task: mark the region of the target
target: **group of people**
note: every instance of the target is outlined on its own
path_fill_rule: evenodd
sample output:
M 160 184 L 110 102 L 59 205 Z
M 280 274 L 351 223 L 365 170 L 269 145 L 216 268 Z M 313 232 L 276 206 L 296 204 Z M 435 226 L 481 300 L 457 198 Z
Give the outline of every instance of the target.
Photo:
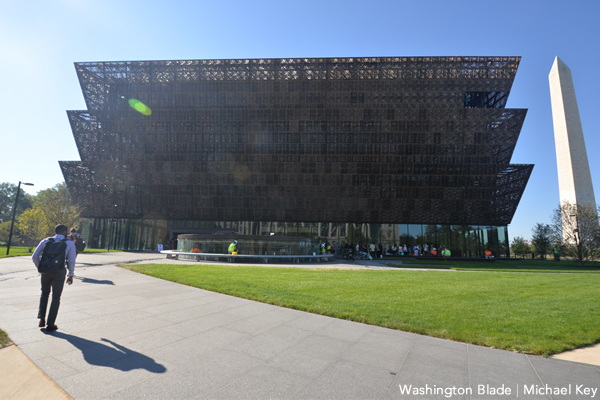
M 451 255 L 450 250 L 444 245 L 441 246 L 439 250 L 432 245 L 425 243 L 422 248 L 416 243 L 411 249 L 405 244 L 400 246 L 395 243 L 391 246 L 386 246 L 385 254 L 399 256 L 397 255 L 404 256 L 408 255 L 415 256 L 442 256 L 446 257 Z
M 336 254 L 338 250 L 339 249 L 337 244 L 331 245 L 332 244 L 328 242 L 324 242 L 320 244 L 320 254 Z
M 447 257 L 451 256 L 451 250 L 444 245 L 440 246 L 439 250 L 432 245 L 424 244 L 422 248 L 418 244 L 410 247 L 405 244 L 399 245 L 395 243 L 392 246 L 373 243 L 366 245 L 343 243 L 342 248 L 345 254 L 352 257 L 357 256 L 361 258 L 368 258 L 372 259 L 376 258 L 380 258 L 384 255 L 395 256 L 440 256 Z
M 342 246 L 343 251 L 354 258 L 354 256 L 358 256 L 361 258 L 368 258 L 372 259 L 381 257 L 383 253 L 383 249 L 382 245 L 373 243 L 369 245 L 363 245 L 351 243 L 349 244 L 345 242 Z
M 77 254 L 85 249 L 85 243 L 75 227 L 69 231 L 67 226 L 61 224 L 56 226 L 54 236 L 42 240 L 35 249 L 32 259 L 41 276 L 41 293 L 38 312 L 39 326 L 49 332 L 55 331 L 58 327 L 55 323 L 65 282 L 69 285 L 73 284 L 74 271 Z M 46 318 L 49 296 L 52 291 L 52 301 Z

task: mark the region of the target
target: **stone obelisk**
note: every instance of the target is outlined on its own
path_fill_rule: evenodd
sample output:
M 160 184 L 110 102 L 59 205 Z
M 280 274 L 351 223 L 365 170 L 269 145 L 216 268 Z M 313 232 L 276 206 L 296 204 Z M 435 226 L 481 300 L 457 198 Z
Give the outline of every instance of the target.
M 581 206 L 585 204 L 596 208 L 596 204 L 589 165 L 583 133 L 571 72 L 569 68 L 560 58 L 556 57 L 549 76 L 555 141 L 560 198 L 561 204 L 567 202 Z

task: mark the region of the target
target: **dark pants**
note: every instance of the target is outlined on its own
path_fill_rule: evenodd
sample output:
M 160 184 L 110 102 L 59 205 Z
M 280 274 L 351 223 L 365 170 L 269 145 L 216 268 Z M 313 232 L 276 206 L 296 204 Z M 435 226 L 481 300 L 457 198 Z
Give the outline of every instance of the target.
M 38 314 L 38 318 L 45 318 L 50 292 L 52 292 L 52 300 L 46 321 L 48 326 L 54 326 L 60 304 L 60 299 L 63 289 L 66 277 L 66 268 L 63 268 L 61 272 L 57 273 L 41 273 L 41 294 Z

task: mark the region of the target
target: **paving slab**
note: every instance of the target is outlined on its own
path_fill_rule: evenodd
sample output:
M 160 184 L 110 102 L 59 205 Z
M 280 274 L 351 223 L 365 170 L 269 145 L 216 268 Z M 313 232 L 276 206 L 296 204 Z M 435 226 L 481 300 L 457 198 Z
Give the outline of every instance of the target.
M 7 347 L 0 349 L 0 399 L 41 400 L 39 399 L 60 400 L 72 399 L 67 393 L 45 375 L 40 368 L 30 361 L 24 353 L 15 344 Z M 18 385 L 14 385 L 13 382 L 18 382 Z
M 599 366 L 600 366 L 600 343 L 597 344 L 565 352 L 551 356 L 550 358 L 571 361 Z
M 356 399 L 437 399 L 445 398 L 462 399 L 504 399 L 521 398 L 568 399 L 591 398 L 591 392 L 600 386 L 600 367 L 556 359 L 536 357 L 429 337 L 282 308 L 164 281 L 116 267 L 123 263 L 181 263 L 158 254 L 113 252 L 79 255 L 75 284 L 65 287 L 57 322 L 60 330 L 47 334 L 38 328 L 36 318 L 40 279 L 28 256 L 0 260 L 0 327 L 8 333 L 27 363 L 46 378 L 40 379 L 60 390 L 55 398 L 96 399 Z M 314 268 L 349 268 L 392 269 L 374 260 L 363 264 L 339 262 L 292 266 Z M 29 387 L 26 373 L 23 378 L 0 382 L 0 398 L 6 398 L 1 389 L 21 393 Z M 543 391 L 564 388 L 572 390 L 568 395 L 547 394 Z M 0 368 L 7 362 L 0 352 Z M 202 262 L 188 262 L 202 268 Z

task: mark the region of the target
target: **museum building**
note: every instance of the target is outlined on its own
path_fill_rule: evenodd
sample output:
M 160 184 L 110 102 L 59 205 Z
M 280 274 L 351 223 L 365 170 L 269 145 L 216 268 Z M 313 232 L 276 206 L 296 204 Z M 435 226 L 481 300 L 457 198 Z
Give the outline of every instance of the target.
M 509 163 L 528 110 L 505 108 L 521 57 L 384 57 L 380 58 L 329 58 L 94 62 L 74 63 L 88 110 L 67 112 L 81 160 L 59 162 L 72 197 L 81 207 L 84 220 L 81 230 L 89 246 L 122 249 L 153 249 L 183 234 L 197 234 L 198 241 L 179 240 L 179 249 L 224 252 L 231 238 L 238 238 L 242 254 L 311 254 L 321 240 L 333 243 L 366 243 L 448 246 L 456 256 L 481 256 L 488 248 L 497 256 L 508 256 L 508 228 L 534 166 Z

